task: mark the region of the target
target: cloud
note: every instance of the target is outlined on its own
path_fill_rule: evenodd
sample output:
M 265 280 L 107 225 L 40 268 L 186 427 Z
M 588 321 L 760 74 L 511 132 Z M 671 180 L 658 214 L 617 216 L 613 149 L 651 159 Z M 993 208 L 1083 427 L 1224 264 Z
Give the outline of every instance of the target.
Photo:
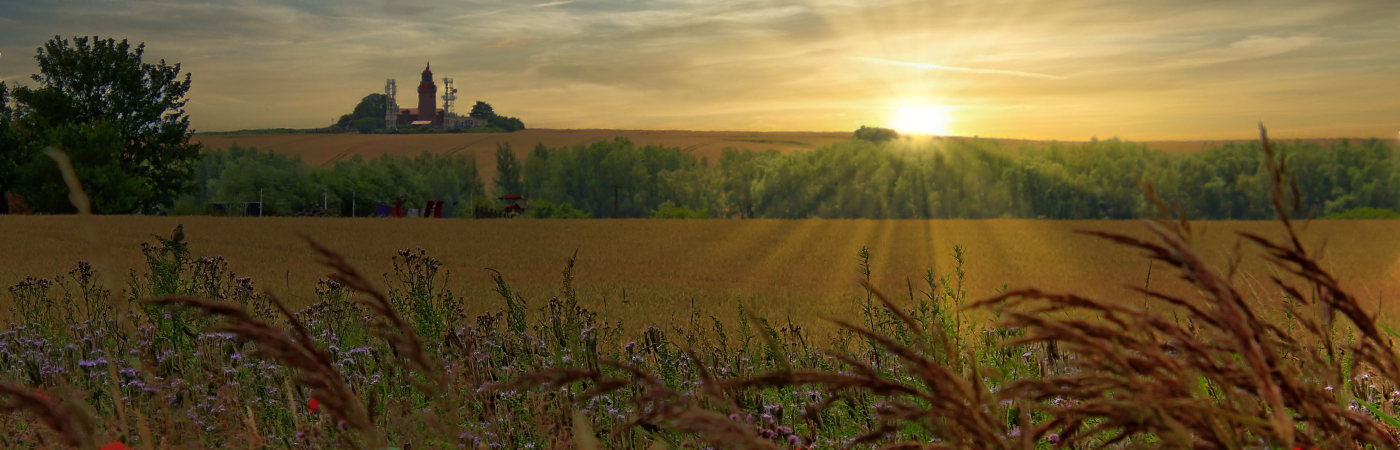
M 1368 98 L 1400 98 L 1393 74 L 1399 65 L 1400 5 L 1391 0 L 1310 1 L 1304 0 L 1179 0 L 1175 2 L 892 0 L 245 0 L 218 2 L 175 0 L 65 0 L 61 2 L 18 2 L 0 18 L 0 79 L 22 80 L 36 71 L 32 51 L 54 35 L 103 35 L 147 43 L 148 58 L 182 63 L 195 77 L 188 110 L 200 130 L 322 126 L 350 109 L 365 93 L 381 91 L 385 79 L 414 80 L 428 59 L 437 75 L 456 78 L 464 99 L 483 100 L 538 127 L 590 126 L 640 128 L 849 130 L 906 99 L 959 105 L 958 133 L 1081 139 L 1094 134 L 1162 137 L 1185 130 L 1200 130 L 1188 137 L 1217 135 L 1237 116 L 1256 120 L 1262 110 L 1320 124 L 1354 122 L 1356 127 L 1400 123 L 1396 107 L 1341 117 L 1330 111 L 1368 104 Z
M 956 72 L 981 74 L 1002 75 L 1031 78 L 1050 79 L 1058 80 L 1065 79 L 1067 77 L 1053 75 L 1009 70 L 983 69 L 940 65 L 934 64 L 898 61 L 875 58 L 861 57 L 852 57 L 852 59 L 883 64 Z
M 1295 51 L 1312 45 L 1322 39 L 1312 36 L 1283 36 L 1251 35 L 1222 47 L 1210 48 L 1192 52 L 1167 62 L 1163 65 L 1174 68 L 1195 67 L 1222 64 L 1237 61 L 1265 58 Z

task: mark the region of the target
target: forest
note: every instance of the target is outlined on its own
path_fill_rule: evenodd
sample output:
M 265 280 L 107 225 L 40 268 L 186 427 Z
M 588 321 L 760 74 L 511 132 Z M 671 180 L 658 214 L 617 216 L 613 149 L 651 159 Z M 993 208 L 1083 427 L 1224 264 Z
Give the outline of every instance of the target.
M 211 202 L 250 202 L 262 195 L 269 215 L 368 216 L 374 204 L 403 200 L 406 207 L 420 206 L 426 199 L 444 200 L 459 217 L 471 216 L 474 207 L 499 208 L 496 198 L 508 193 L 525 196 L 531 217 L 674 217 L 938 219 L 966 218 L 1129 219 L 1149 216 L 1157 210 L 1143 192 L 1143 183 L 1150 183 L 1159 198 L 1194 219 L 1273 219 L 1264 153 L 1257 143 L 1231 143 L 1180 156 L 1118 139 L 1096 140 L 1076 145 L 1053 143 L 1036 149 L 1007 149 L 990 140 L 912 142 L 908 140 L 877 142 L 856 139 L 803 152 L 725 150 L 717 162 L 695 156 L 679 148 L 636 144 L 620 138 L 566 147 L 536 146 L 521 159 L 509 146 L 497 148 L 494 180 L 488 188 L 473 155 L 355 158 L 315 169 L 293 157 L 236 146 L 205 151 L 198 169 L 198 191 L 175 202 L 174 214 L 207 213 Z M 1392 218 L 1400 202 L 1400 171 L 1393 143 L 1372 140 L 1359 144 L 1277 143 L 1297 185 L 1297 199 L 1302 211 L 1315 217 Z

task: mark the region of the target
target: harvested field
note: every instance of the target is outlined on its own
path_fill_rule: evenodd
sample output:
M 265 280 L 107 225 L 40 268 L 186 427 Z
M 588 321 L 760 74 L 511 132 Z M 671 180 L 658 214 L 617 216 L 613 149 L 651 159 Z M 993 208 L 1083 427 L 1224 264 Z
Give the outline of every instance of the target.
M 388 272 L 391 257 L 398 249 L 423 247 L 451 272 L 450 287 L 474 313 L 501 307 L 484 267 L 496 268 L 536 306 L 556 293 L 567 257 L 578 250 L 577 285 L 582 301 L 606 315 L 634 322 L 684 318 L 691 305 L 707 314 L 732 315 L 739 300 L 763 315 L 852 315 L 861 289 L 857 284 L 857 253 L 863 244 L 871 248 L 874 284 L 898 298 L 906 298 L 908 278 L 918 290 L 925 268 L 951 273 L 953 244 L 962 244 L 967 250 L 967 288 L 971 297 L 989 296 L 1004 282 L 1012 288 L 1030 286 L 1140 302 L 1142 296 L 1128 293 L 1123 280 L 1146 280 L 1148 263 L 1133 252 L 1101 240 L 1071 233 L 1077 228 L 1126 232 L 1146 236 L 1135 221 L 933 220 L 434 220 L 408 219 L 145 217 L 101 216 L 90 219 L 97 248 L 90 245 L 83 218 L 72 216 L 0 216 L 1 282 L 8 287 L 26 276 L 52 277 L 73 267 L 78 259 L 104 263 L 120 276 L 115 286 L 122 287 L 127 273 L 141 264 L 140 242 L 154 242 L 151 234 L 167 235 L 177 222 L 183 222 L 193 254 L 226 256 L 232 270 L 300 306 L 326 271 L 312 263 L 312 253 L 295 235 L 304 231 L 344 253 L 368 274 Z M 1315 221 L 1305 234 L 1311 246 L 1327 240 L 1324 261 L 1367 306 L 1381 304 L 1388 315 L 1400 312 L 1382 300 L 1400 297 L 1400 221 Z M 1197 224 L 1199 248 L 1222 269 L 1235 242 L 1234 229 L 1278 236 L 1279 224 L 1271 222 L 1204 222 Z M 1270 269 L 1256 259 L 1247 258 L 1241 283 L 1256 285 L 1245 292 L 1262 292 Z M 1185 286 L 1158 267 L 1151 285 L 1171 289 Z M 1247 257 L 1258 254 L 1246 244 Z

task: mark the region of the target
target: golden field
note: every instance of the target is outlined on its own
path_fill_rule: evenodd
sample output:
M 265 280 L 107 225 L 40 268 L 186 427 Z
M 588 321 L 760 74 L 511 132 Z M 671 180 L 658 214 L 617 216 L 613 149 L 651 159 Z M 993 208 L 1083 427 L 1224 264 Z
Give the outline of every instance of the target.
M 1135 251 L 1072 232 L 1076 229 L 1110 230 L 1145 236 L 1139 221 L 947 220 L 517 220 L 290 218 L 0 216 L 0 284 L 11 285 L 28 275 L 52 277 L 71 268 L 78 259 L 100 262 L 122 278 L 113 285 L 120 288 L 128 271 L 141 263 L 140 243 L 184 223 L 193 255 L 223 255 L 234 271 L 295 304 L 306 304 L 317 279 L 325 274 L 296 233 L 304 232 L 344 253 L 365 272 L 379 274 L 390 269 L 390 258 L 398 249 L 423 247 L 452 273 L 448 285 L 473 313 L 501 307 L 484 267 L 496 268 L 536 306 L 558 292 L 561 272 L 569 255 L 578 249 L 577 284 L 582 303 L 609 318 L 626 318 L 629 322 L 683 320 L 692 304 L 705 314 L 731 318 L 739 300 L 768 317 L 854 314 L 861 289 L 857 283 L 857 253 L 863 244 L 871 249 L 875 285 L 899 299 L 907 299 L 906 278 L 918 288 L 925 267 L 949 273 L 953 244 L 966 246 L 968 291 L 975 298 L 993 294 L 1001 283 L 1139 302 L 1142 296 L 1126 292 L 1126 284 L 1142 285 L 1149 266 Z M 1400 298 L 1400 221 L 1314 221 L 1304 234 L 1310 246 L 1327 240 L 1324 261 L 1366 305 L 1379 305 L 1387 314 L 1396 312 L 1387 299 Z M 1278 236 L 1280 228 L 1275 222 L 1198 222 L 1196 240 L 1207 259 L 1223 267 L 1236 241 L 1234 229 Z M 1245 244 L 1244 292 L 1265 292 L 1270 267 L 1251 257 L 1259 252 Z M 1153 287 L 1179 291 L 1184 285 L 1158 264 L 1151 279 Z

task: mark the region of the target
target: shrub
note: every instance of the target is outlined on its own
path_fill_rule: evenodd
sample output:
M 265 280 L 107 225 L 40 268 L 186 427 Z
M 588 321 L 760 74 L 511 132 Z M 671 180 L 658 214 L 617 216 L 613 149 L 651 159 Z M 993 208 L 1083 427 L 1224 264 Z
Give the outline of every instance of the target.
M 670 200 L 664 202 L 651 212 L 651 218 L 670 219 L 701 219 L 710 217 L 708 209 L 692 209 L 676 206 Z
M 534 218 L 551 219 L 574 219 L 587 218 L 590 216 L 585 212 L 575 208 L 567 202 L 556 204 L 547 200 L 541 199 L 533 201 L 530 208 L 527 212 L 527 216 Z
M 1354 220 L 1377 219 L 1400 219 L 1400 213 L 1389 209 L 1368 207 L 1361 207 L 1348 210 L 1343 212 L 1326 215 L 1321 219 L 1347 219 Z
M 854 132 L 854 138 L 876 143 L 889 141 L 899 137 L 898 132 L 892 129 L 886 128 L 860 126 L 862 127 Z

